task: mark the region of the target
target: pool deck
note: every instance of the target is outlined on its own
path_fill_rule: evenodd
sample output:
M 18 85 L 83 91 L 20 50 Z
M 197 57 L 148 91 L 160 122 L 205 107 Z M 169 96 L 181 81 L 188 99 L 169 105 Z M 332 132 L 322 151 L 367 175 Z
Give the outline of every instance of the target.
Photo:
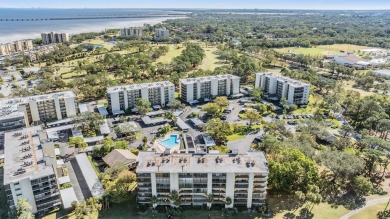
M 164 153 L 168 148 L 172 154 L 174 152 L 180 150 L 180 144 L 182 139 L 180 137 L 180 133 L 174 132 L 170 132 L 172 133 L 167 133 L 164 137 L 164 138 L 159 139 L 154 143 L 153 148 L 158 152 Z M 171 135 L 176 135 L 177 137 L 177 141 L 176 139 L 177 144 L 176 145 L 171 147 L 171 148 L 166 147 L 160 142 L 162 142 L 169 139 Z

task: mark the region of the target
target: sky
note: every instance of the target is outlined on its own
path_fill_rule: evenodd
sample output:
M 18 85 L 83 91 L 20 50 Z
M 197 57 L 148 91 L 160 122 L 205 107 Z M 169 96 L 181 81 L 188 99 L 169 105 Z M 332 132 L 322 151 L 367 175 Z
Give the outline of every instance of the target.
M 320 9 L 365 10 L 386 9 L 390 9 L 390 0 L 115 0 L 111 1 L 105 0 L 0 0 L 0 8 L 74 8 L 215 8 L 232 9 L 236 8 L 241 9 L 313 9 Z

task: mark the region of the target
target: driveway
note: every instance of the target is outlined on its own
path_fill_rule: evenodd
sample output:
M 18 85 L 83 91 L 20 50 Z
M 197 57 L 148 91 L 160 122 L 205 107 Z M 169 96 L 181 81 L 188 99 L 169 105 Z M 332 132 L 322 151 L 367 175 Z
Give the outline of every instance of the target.
M 383 203 L 389 201 L 389 197 L 382 197 L 384 198 L 379 198 L 371 200 L 367 202 L 366 202 L 365 206 L 361 207 L 362 208 L 356 209 L 351 211 L 345 215 L 339 218 L 342 219 L 347 219 L 358 213 L 364 209 L 371 206 L 381 203 Z
M 251 149 L 251 145 L 254 140 L 256 137 L 264 134 L 264 131 L 262 130 L 261 129 L 258 133 L 254 134 L 246 135 L 245 138 L 239 140 L 233 141 L 229 141 L 227 144 L 228 148 L 232 150 L 232 151 L 237 150 L 238 150 L 238 153 L 245 153 L 249 151 Z

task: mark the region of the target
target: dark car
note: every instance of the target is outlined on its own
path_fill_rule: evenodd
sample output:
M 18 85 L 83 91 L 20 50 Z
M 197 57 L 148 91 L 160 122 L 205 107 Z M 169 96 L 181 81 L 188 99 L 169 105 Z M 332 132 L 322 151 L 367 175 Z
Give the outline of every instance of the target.
M 227 119 L 227 115 L 222 115 L 221 118 L 221 120 L 226 120 Z
M 264 136 L 260 135 L 262 136 L 257 136 L 253 141 L 253 143 L 257 143 L 255 144 L 262 142 L 264 140 Z
M 287 122 L 287 124 L 292 125 L 296 125 L 298 123 L 296 121 L 292 120 L 291 120 Z

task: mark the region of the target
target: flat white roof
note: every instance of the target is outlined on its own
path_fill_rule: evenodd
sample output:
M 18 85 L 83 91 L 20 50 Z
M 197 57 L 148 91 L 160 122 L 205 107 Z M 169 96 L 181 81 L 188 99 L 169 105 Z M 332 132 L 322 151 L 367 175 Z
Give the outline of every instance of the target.
M 147 83 L 135 84 L 126 85 L 111 87 L 107 88 L 107 93 L 119 92 L 120 91 L 139 90 L 145 88 L 150 88 L 167 87 L 174 86 L 174 84 L 172 82 L 168 81 L 162 81 L 160 82 Z
M 179 126 L 181 130 L 187 130 L 191 128 L 181 119 L 182 118 L 177 117 L 177 121 L 176 122 L 178 126 Z
M 5 133 L 4 140 L 5 151 L 4 172 L 4 184 L 7 184 L 18 181 L 25 178 L 35 179 L 50 175 L 55 174 L 53 166 L 48 163 L 50 157 L 46 157 L 42 149 L 43 146 L 39 134 L 43 129 L 39 126 L 25 128 L 22 130 L 18 130 Z
M 79 107 L 80 113 L 84 113 L 88 112 L 88 109 L 87 104 L 79 104 Z
M 185 84 L 191 84 L 196 82 L 209 81 L 215 79 L 221 80 L 226 79 L 240 79 L 240 77 L 234 75 L 228 74 L 224 74 L 226 75 L 217 75 L 202 77 L 192 78 L 180 79 L 180 83 Z
M 57 179 L 59 185 L 60 185 L 70 182 L 70 177 L 68 176 L 64 176 Z
M 60 190 L 60 193 L 64 209 L 68 209 L 72 207 L 72 202 L 76 201 L 78 203 L 77 197 L 73 188 L 74 187 L 69 187 L 71 188 L 65 188 L 67 189 Z
M 266 75 L 266 76 L 274 78 L 280 81 L 282 81 L 288 83 L 288 84 L 296 87 L 299 86 L 299 87 L 304 86 L 311 86 L 307 83 L 303 82 L 287 77 L 280 75 L 275 74 L 270 72 L 259 72 L 255 74 L 258 75 Z
M 97 105 L 98 112 L 102 115 L 108 115 L 108 111 L 107 110 L 104 106 L 105 105 Z
M 94 197 L 101 197 L 104 193 L 104 189 L 95 171 L 86 154 L 87 153 L 82 153 L 75 156 L 82 173 L 91 192 Z
M 104 119 L 104 123 L 98 127 L 100 127 L 100 133 L 103 134 L 110 134 L 110 129 L 108 124 L 107 119 Z

